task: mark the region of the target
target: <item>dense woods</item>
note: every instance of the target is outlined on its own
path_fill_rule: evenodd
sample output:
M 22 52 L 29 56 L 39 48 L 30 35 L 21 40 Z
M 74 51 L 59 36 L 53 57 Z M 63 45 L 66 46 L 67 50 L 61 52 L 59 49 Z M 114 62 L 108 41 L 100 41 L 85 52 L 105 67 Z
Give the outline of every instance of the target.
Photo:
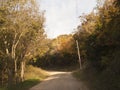
M 26 65 L 31 65 L 42 68 L 47 69 L 56 68 L 56 69 L 72 67 L 78 67 L 79 65 L 77 49 L 76 40 L 78 41 L 81 60 L 83 67 L 80 71 L 84 73 L 84 77 L 87 75 L 88 80 L 99 85 L 90 90 L 120 90 L 120 53 L 120 0 L 98 0 L 98 3 L 96 7 L 90 14 L 84 15 L 79 17 L 81 22 L 74 33 L 69 35 L 61 35 L 54 39 L 47 39 L 44 28 L 45 17 L 43 12 L 39 10 L 35 0 L 1 0 L 0 3 L 0 86 L 10 86 L 18 83 L 24 81 L 24 73 L 26 69 Z

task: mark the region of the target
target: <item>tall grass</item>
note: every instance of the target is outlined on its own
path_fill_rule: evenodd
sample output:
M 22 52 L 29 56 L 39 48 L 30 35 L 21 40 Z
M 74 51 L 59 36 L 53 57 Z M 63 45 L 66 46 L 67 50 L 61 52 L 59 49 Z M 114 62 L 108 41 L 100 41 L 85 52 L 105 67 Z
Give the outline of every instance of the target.
M 48 73 L 44 70 L 43 70 L 40 68 L 34 67 L 30 65 L 31 66 L 27 66 L 25 72 L 25 80 L 33 79 L 37 79 L 41 81 L 42 80 L 46 78 L 47 76 L 48 78 Z

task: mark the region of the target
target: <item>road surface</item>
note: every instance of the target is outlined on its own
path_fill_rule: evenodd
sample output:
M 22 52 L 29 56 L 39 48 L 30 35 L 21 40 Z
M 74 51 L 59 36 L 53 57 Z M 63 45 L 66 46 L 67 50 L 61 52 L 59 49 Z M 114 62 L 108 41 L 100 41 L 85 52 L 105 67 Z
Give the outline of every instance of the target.
M 41 83 L 31 88 L 30 90 L 88 90 L 86 86 L 81 82 L 77 80 L 72 76 L 72 72 L 49 72 L 50 76 L 50 77 L 46 79 Z

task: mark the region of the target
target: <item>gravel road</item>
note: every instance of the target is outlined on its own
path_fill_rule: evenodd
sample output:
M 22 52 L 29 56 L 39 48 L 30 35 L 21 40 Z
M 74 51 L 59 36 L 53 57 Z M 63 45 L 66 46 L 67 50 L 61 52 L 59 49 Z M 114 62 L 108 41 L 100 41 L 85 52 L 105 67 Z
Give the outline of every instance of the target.
M 72 72 L 49 72 L 50 76 L 50 77 L 46 79 L 41 83 L 31 88 L 30 90 L 88 90 L 85 85 L 81 82 L 77 80 L 72 76 Z

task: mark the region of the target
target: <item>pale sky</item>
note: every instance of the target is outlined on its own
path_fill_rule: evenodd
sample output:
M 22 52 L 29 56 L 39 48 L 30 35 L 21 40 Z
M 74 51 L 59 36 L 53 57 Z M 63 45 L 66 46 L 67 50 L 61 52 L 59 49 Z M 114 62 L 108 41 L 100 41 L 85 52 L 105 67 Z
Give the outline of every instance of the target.
M 41 10 L 45 10 L 45 16 L 46 20 L 45 25 L 45 30 L 48 36 L 48 38 L 54 38 L 58 36 L 58 35 L 65 34 L 69 34 L 73 32 L 74 32 L 74 30 L 80 22 L 79 23 L 79 19 L 78 17 L 84 13 L 86 14 L 91 12 L 96 5 L 96 0 L 38 0 L 39 4 Z

